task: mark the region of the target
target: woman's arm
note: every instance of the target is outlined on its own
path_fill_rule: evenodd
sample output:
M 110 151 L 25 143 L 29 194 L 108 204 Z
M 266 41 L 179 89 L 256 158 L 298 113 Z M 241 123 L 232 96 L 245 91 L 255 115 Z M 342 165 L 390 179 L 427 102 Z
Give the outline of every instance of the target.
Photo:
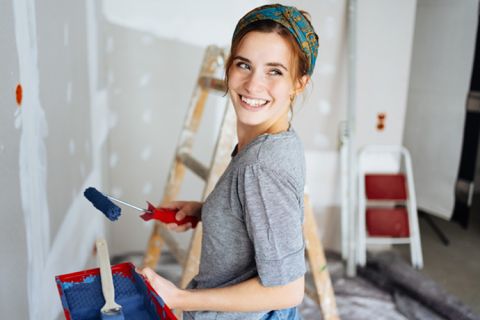
M 285 285 L 270 287 L 266 287 L 261 284 L 258 277 L 247 280 L 238 284 L 223 288 L 201 289 L 184 290 L 177 288 L 174 284 L 158 275 L 154 271 L 149 268 L 145 268 L 140 272 L 145 275 L 156 291 L 165 301 L 169 307 L 186 311 L 210 311 L 233 312 L 249 312 L 281 309 L 293 307 L 301 303 L 304 295 L 304 278 L 303 276 Z

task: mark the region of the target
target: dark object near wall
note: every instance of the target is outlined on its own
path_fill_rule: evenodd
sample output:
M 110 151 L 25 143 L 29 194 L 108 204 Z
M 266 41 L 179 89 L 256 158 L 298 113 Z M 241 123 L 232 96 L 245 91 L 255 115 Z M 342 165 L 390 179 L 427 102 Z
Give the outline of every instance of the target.
M 457 222 L 466 229 L 469 222 L 471 209 L 473 201 L 475 176 L 476 168 L 480 166 L 479 146 L 480 138 L 480 35 L 477 25 L 476 47 L 470 86 L 470 91 L 467 99 L 466 108 L 467 107 L 464 131 L 461 157 L 457 181 L 455 188 L 455 203 L 452 220 Z

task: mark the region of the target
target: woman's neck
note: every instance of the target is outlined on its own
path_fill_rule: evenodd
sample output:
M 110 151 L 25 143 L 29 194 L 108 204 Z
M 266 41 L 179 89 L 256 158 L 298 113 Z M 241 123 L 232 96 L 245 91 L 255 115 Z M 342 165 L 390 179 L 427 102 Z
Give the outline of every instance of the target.
M 240 151 L 247 145 L 256 138 L 261 135 L 266 134 L 274 134 L 286 131 L 288 130 L 290 125 L 288 119 L 284 121 L 278 121 L 271 125 L 247 126 L 237 122 L 238 151 Z

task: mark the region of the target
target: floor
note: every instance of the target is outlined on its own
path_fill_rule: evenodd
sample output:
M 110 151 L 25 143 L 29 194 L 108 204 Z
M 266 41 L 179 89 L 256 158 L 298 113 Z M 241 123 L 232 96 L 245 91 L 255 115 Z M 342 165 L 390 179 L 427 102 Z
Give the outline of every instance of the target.
M 457 224 L 453 222 L 446 221 L 432 216 L 432 219 L 435 223 L 443 232 L 451 243 L 447 247 L 442 243 L 428 224 L 425 219 L 419 219 L 420 226 L 424 263 L 424 268 L 420 271 L 434 280 L 446 289 L 451 294 L 455 295 L 472 309 L 475 313 L 480 314 L 480 210 L 472 210 L 473 214 L 468 229 L 464 229 Z M 409 253 L 408 246 L 401 246 L 394 248 L 402 253 L 403 257 L 409 258 Z

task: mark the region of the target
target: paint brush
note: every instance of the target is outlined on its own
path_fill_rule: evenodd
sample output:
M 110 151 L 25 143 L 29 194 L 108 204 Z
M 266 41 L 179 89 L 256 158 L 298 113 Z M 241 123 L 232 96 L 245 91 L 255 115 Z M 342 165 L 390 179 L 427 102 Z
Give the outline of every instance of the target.
M 122 310 L 122 306 L 115 302 L 115 293 L 110 262 L 109 257 L 108 248 L 105 239 L 98 239 L 96 242 L 97 254 L 98 260 L 100 267 L 100 272 L 102 289 L 103 295 L 105 299 L 105 303 L 101 310 L 101 320 L 124 320 L 124 315 Z
M 198 217 L 187 216 L 181 220 L 177 220 L 175 216 L 178 210 L 174 210 L 159 208 L 157 208 L 147 201 L 148 207 L 149 208 L 145 209 L 140 208 L 129 203 L 103 193 L 92 187 L 88 187 L 84 192 L 84 196 L 99 210 L 110 220 L 113 221 L 117 220 L 121 214 L 121 209 L 110 200 L 112 200 L 130 207 L 143 213 L 140 217 L 145 221 L 153 220 L 158 220 L 164 223 L 175 223 L 179 225 L 187 223 L 191 223 L 194 229 L 199 221 Z

